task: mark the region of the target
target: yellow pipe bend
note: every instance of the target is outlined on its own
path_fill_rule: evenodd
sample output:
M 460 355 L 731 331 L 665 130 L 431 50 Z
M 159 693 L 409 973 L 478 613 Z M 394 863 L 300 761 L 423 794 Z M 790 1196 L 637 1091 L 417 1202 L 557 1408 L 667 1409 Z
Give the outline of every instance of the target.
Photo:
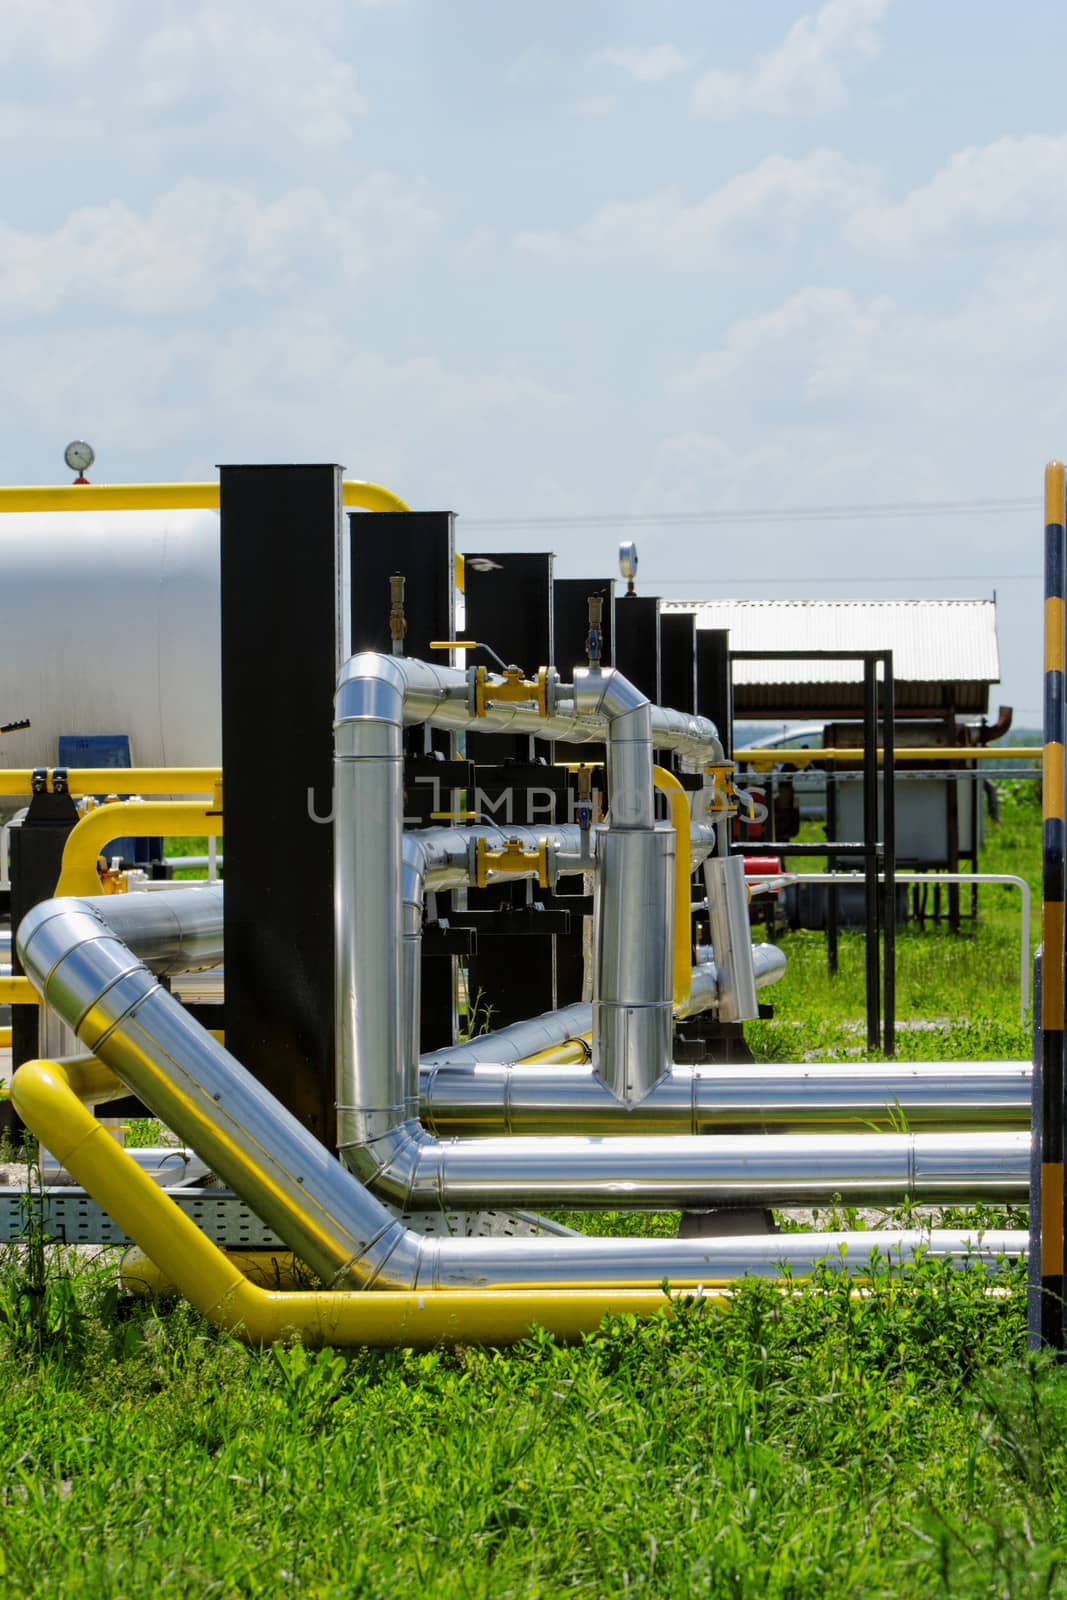
M 89 510 L 122 511 L 201 509 L 218 509 L 220 504 L 220 486 L 217 481 L 144 484 L 98 484 L 8 487 L 0 488 L 0 512 L 73 512 Z M 360 480 L 345 480 L 342 484 L 342 502 L 344 506 L 376 511 L 403 512 L 411 509 L 398 495 L 380 485 Z
M 79 1089 L 99 1080 L 90 1063 L 35 1060 L 20 1066 L 13 1078 L 11 1095 L 16 1109 L 35 1136 L 140 1247 L 165 1277 L 212 1323 L 255 1345 L 296 1337 L 310 1345 L 426 1347 L 445 1342 L 498 1345 L 521 1341 L 536 1324 L 557 1337 L 572 1339 L 595 1329 L 608 1312 L 652 1316 L 668 1308 L 663 1292 L 640 1289 L 538 1289 L 397 1291 L 276 1291 L 254 1286 L 115 1142 L 79 1099 Z M 707 1296 L 712 1304 L 725 1304 L 725 1293 Z
M 222 816 L 215 808 L 198 801 L 145 801 L 135 800 L 103 804 L 81 818 L 68 835 L 64 848 L 59 879 L 55 891 L 56 896 L 93 896 L 100 893 L 101 887 L 96 865 L 101 851 L 111 840 L 125 836 L 150 837 L 156 835 L 200 835 L 221 836 Z
M 691 820 L 687 793 L 677 777 L 666 769 L 656 765 L 653 770 L 655 787 L 667 796 L 670 809 L 670 819 L 676 838 L 674 910 L 673 925 L 673 1005 L 675 1012 L 686 1015 L 691 995 L 692 948 L 690 907 L 692 870 L 691 859 Z

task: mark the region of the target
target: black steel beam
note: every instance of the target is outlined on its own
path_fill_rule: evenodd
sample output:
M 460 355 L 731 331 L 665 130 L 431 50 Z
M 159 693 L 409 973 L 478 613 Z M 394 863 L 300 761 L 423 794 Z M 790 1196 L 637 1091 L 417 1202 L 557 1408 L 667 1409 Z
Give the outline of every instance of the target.
M 335 1144 L 332 783 L 332 704 L 342 645 L 337 636 L 342 574 L 341 468 L 328 465 L 222 466 L 220 493 L 222 692 L 226 894 L 224 910 L 227 1048 L 325 1144 Z M 283 858 L 292 870 L 273 870 Z

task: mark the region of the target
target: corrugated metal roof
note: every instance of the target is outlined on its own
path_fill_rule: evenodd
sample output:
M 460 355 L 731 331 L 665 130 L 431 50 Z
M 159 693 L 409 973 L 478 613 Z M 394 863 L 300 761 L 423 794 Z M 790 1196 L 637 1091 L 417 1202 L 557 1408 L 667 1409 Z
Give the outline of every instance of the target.
M 805 601 L 719 600 L 703 602 L 664 600 L 663 610 L 696 613 L 697 629 L 729 629 L 731 650 L 892 649 L 895 680 L 919 683 L 998 683 L 1000 674 L 994 600 L 833 600 Z M 862 681 L 863 665 L 857 662 L 737 661 L 734 670 L 734 685 L 848 683 Z

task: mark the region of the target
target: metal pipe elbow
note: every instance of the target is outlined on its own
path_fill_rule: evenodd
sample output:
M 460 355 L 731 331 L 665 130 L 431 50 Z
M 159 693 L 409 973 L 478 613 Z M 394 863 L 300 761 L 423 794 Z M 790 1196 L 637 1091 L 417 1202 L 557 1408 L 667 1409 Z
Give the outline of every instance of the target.
M 651 715 L 651 700 L 616 668 L 590 667 L 575 668 L 573 685 L 575 712 L 583 716 L 604 716 L 610 723 L 645 706 Z
M 406 675 L 397 659 L 377 652 L 360 652 L 346 662 L 339 673 L 335 698 L 335 730 L 347 722 L 368 720 L 381 722 L 399 727 L 403 725 L 404 698 L 407 682 Z
M 411 1197 L 417 1181 L 422 1146 L 433 1142 L 417 1122 L 407 1120 L 364 1142 L 348 1144 L 339 1151 L 344 1164 L 350 1173 L 355 1177 L 381 1201 L 403 1212 L 411 1208 Z

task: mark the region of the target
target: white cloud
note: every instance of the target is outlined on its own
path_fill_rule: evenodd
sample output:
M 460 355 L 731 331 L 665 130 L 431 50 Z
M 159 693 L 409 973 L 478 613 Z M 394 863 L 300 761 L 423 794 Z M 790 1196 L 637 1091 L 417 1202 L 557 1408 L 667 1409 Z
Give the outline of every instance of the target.
M 596 51 L 591 59 L 594 64 L 602 64 L 618 68 L 636 81 L 644 83 L 659 83 L 688 68 L 690 61 L 674 44 L 661 44 L 649 47 L 609 47 Z
M 227 5 L 205 4 L 170 9 L 164 21 L 141 41 L 136 57 L 135 109 L 157 114 L 216 98 L 217 111 L 229 122 L 251 115 L 258 124 L 277 124 L 294 140 L 310 146 L 339 144 L 350 138 L 355 120 L 366 114 L 367 103 L 356 87 L 353 66 L 335 55 L 314 16 L 318 6 L 279 5 L 272 11 L 248 0 L 227 0 Z
M 730 73 L 712 69 L 701 77 L 693 88 L 692 105 L 696 115 L 725 120 L 747 113 L 783 116 L 820 113 L 837 108 L 848 99 L 842 68 L 854 58 L 873 58 L 881 48 L 883 23 L 891 0 L 827 0 L 814 15 L 801 16 L 774 50 L 759 59 L 749 71 Z
M 82 73 L 89 62 L 93 64 L 92 91 L 99 103 L 98 131 L 116 111 L 148 124 L 158 121 L 179 123 L 182 137 L 191 138 L 190 120 L 197 126 L 201 140 L 217 142 L 220 130 L 262 143 L 277 131 L 301 145 L 317 148 L 345 143 L 368 108 L 339 42 L 351 7 L 385 4 L 390 0 L 214 0 L 157 0 L 150 6 L 130 0 L 5 0 L 0 38 L 0 61 L 20 58 L 70 73 Z M 18 121 L 47 128 L 43 105 L 18 107 Z
M 410 185 L 384 172 L 366 177 L 346 194 L 329 197 L 315 188 L 294 189 L 267 203 L 238 187 L 194 179 L 183 179 L 141 214 L 120 201 L 77 209 L 52 233 L 0 228 L 0 302 L 10 315 L 51 312 L 65 303 L 115 306 L 133 315 L 179 313 L 204 308 L 228 290 L 241 289 L 261 294 L 282 293 L 300 284 L 302 273 L 329 273 L 348 282 L 374 269 L 407 259 L 438 230 L 440 220 L 420 185 Z
M 78 67 L 94 60 L 114 37 L 121 9 L 121 0 L 56 0 L 5 0 L 0 31 L 0 61 L 27 58 L 39 58 L 52 67 Z
M 1067 242 L 1059 241 L 1034 249 L 1008 249 L 947 308 L 913 309 L 886 295 L 864 297 L 842 287 L 807 286 L 763 314 L 738 320 L 717 344 L 667 381 L 666 391 L 679 405 L 687 423 L 661 445 L 642 494 L 650 504 L 661 493 L 679 507 L 859 499 L 875 501 L 1018 493 L 1018 484 L 1032 481 L 1046 440 L 1062 436 L 1067 423 L 1067 394 L 1059 376 L 1057 353 L 1067 340 L 1067 306 L 1061 289 L 1067 270 Z M 1025 396 L 1026 427 L 1020 424 L 1020 396 Z M 923 536 L 941 538 L 943 530 L 928 528 Z
M 914 189 L 898 204 L 886 202 L 861 206 L 845 227 L 846 237 L 860 249 L 903 255 L 983 229 L 1003 236 L 1003 231 L 1031 223 L 1049 224 L 1060 232 L 1067 202 L 1067 136 L 1034 135 L 1018 138 L 1006 137 L 984 147 L 970 147 L 959 152 L 924 186 Z
M 32 422 L 35 436 L 62 442 L 70 433 L 69 420 L 76 417 L 98 450 L 101 476 L 138 475 L 138 458 L 157 452 L 168 464 L 163 475 L 211 477 L 217 460 L 339 460 L 355 475 L 382 481 L 421 504 L 471 503 L 473 486 L 501 477 L 500 504 L 508 504 L 507 479 L 527 451 L 541 461 L 558 432 L 574 426 L 571 397 L 512 369 L 460 369 L 430 354 L 396 362 L 365 348 L 362 340 L 325 312 L 300 312 L 273 316 L 217 336 L 120 323 L 78 336 L 17 334 L 0 339 L 0 404 Z
M 869 171 L 828 150 L 817 150 L 799 160 L 773 155 L 698 201 L 688 203 L 676 185 L 637 200 L 605 204 L 570 234 L 552 230 L 519 232 L 514 241 L 517 250 L 556 262 L 643 259 L 680 271 L 729 266 L 743 246 L 789 235 L 805 217 L 816 211 L 852 210 L 869 195 L 874 181 Z

